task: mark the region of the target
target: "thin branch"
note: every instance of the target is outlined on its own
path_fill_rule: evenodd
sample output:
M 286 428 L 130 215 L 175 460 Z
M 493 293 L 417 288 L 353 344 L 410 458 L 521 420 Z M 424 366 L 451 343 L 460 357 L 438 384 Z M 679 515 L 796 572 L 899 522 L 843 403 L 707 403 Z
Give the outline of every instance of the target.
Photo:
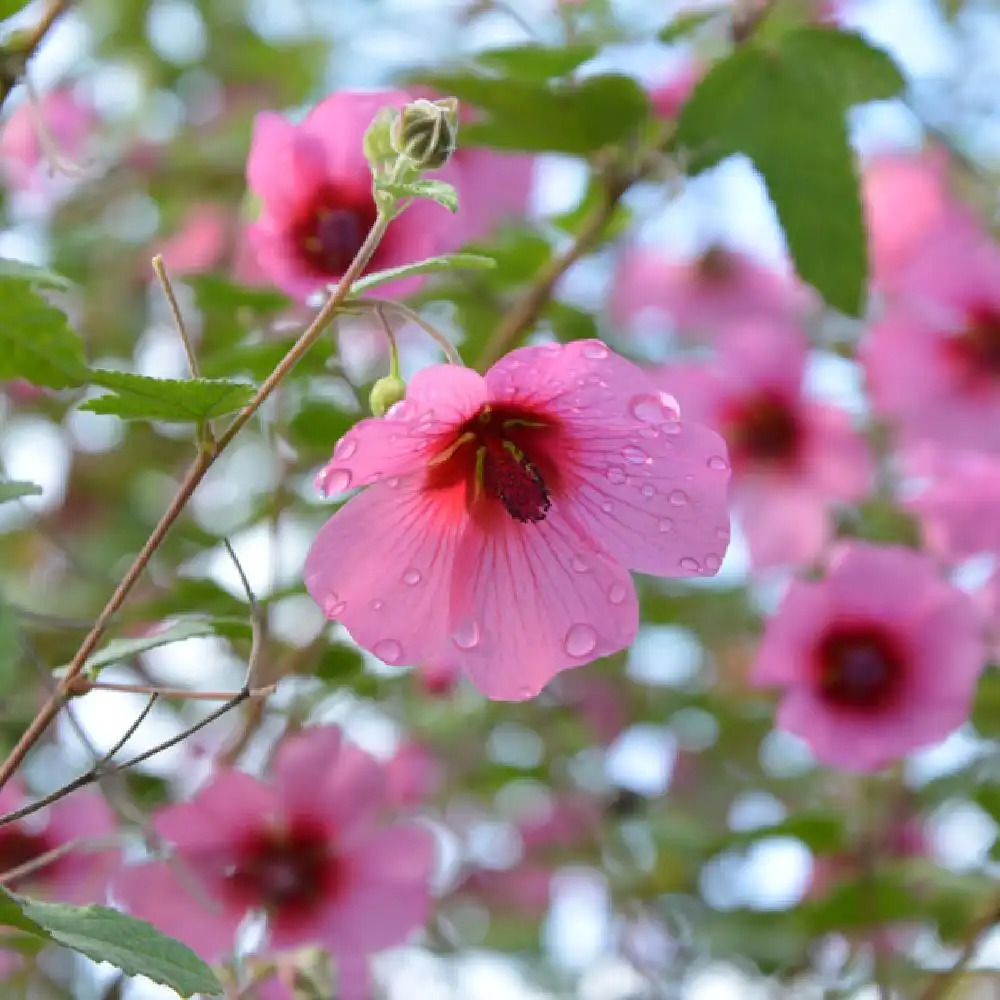
M 266 634 L 264 617 L 259 603 L 252 589 L 243 567 L 229 539 L 224 537 L 223 544 L 238 574 L 251 611 L 252 631 L 251 648 L 242 690 L 251 692 L 252 697 L 260 697 L 251 691 L 256 674 Z M 268 689 L 261 689 L 273 691 L 273 685 Z
M 442 333 L 429 323 L 418 313 L 401 302 L 385 299 L 370 298 L 363 300 L 359 300 L 351 305 L 362 305 L 375 308 L 377 312 L 382 309 L 388 308 L 394 310 L 411 322 L 421 327 L 442 350 L 449 362 L 463 367 L 464 363 L 456 348 Z
M 985 914 L 973 923 L 959 956 L 950 969 L 936 974 L 924 992 L 920 995 L 919 1000 L 943 1000 L 967 968 L 986 935 L 1000 922 L 1000 900 L 995 900 Z
M 0 108 L 1 110 L 11 92 L 23 76 L 28 63 L 38 50 L 47 35 L 57 21 L 71 6 L 73 0 L 52 0 L 33 29 L 26 33 L 16 49 L 9 50 L 3 54 L 3 59 L 0 63 Z
M 143 694 L 155 697 L 183 699 L 193 701 L 225 701 L 230 700 L 241 692 L 227 691 L 193 691 L 185 688 L 157 687 L 147 685 L 97 681 L 88 681 L 84 686 L 83 694 L 92 690 L 103 690 L 111 692 Z M 276 687 L 274 684 L 249 690 L 248 699 L 259 700 L 266 698 L 275 691 Z
M 388 228 L 390 220 L 380 214 L 354 259 L 335 289 L 309 325 L 260 387 L 250 402 L 236 415 L 217 441 L 204 442 L 199 454 L 185 475 L 172 501 L 120 582 L 74 656 L 58 688 L 43 705 L 0 767 L 0 789 L 6 784 L 58 714 L 74 681 L 82 671 L 87 658 L 94 652 L 112 618 L 122 605 L 171 528 L 218 457 L 252 418 L 281 382 L 319 338 L 344 302 L 352 285 L 363 272 Z
M 189 337 L 178 302 L 164 264 L 162 255 L 153 256 L 151 264 L 169 306 L 176 330 L 182 343 L 191 377 L 200 378 L 200 371 L 196 355 Z
M 118 837 L 106 837 L 101 838 L 89 837 L 78 837 L 62 843 L 56 847 L 37 856 L 28 861 L 0 873 L 0 885 L 12 883 L 16 879 L 35 873 L 74 851 L 93 851 L 104 850 L 118 845 Z
M 146 704 L 121 737 L 101 758 L 94 767 L 98 769 L 106 767 L 123 747 L 128 743 L 151 712 L 159 697 L 159 693 L 151 693 Z

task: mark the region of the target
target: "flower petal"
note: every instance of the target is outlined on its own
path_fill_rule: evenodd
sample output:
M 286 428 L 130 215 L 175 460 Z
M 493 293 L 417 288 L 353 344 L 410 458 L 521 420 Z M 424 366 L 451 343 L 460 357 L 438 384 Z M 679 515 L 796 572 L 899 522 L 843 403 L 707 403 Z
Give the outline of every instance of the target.
M 424 491 L 422 477 L 412 476 L 395 481 L 380 482 L 352 498 L 323 526 L 308 555 L 305 568 L 305 586 L 329 618 L 340 620 L 358 643 L 391 665 L 413 664 L 439 650 L 448 634 L 448 601 L 456 549 L 466 522 L 464 507 L 453 504 L 451 494 Z
M 304 197 L 308 196 L 324 182 L 325 167 L 322 145 L 313 137 L 305 134 L 293 124 L 278 114 L 266 112 L 256 115 L 247 166 L 247 181 L 250 188 L 264 204 L 264 213 L 283 216 L 293 213 Z
M 473 522 L 463 539 L 455 563 L 450 642 L 470 680 L 490 699 L 516 701 L 533 697 L 559 672 L 620 650 L 633 641 L 638 625 L 638 606 L 629 573 L 573 530 L 555 502 L 547 520 L 527 525 L 501 515 L 485 529 Z

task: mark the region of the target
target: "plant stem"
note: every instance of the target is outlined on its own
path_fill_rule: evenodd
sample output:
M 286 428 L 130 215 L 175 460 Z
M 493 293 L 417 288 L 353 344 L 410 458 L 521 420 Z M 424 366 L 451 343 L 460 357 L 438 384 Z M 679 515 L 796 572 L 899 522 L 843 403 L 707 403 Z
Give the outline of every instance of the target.
M 0 110 L 10 94 L 23 75 L 28 62 L 34 55 L 55 23 L 71 6 L 72 0 L 54 0 L 43 12 L 39 22 L 21 41 L 16 49 L 5 51 L 5 64 L 0 72 Z M 12 66 L 11 59 L 16 59 L 17 63 Z

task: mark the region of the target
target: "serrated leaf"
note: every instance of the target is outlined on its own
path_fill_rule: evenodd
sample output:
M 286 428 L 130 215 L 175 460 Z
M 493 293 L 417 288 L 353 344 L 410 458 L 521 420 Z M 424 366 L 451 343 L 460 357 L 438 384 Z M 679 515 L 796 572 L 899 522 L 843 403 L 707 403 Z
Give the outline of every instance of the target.
M 82 341 L 70 327 L 64 314 L 44 300 L 24 277 L 0 277 L 0 380 L 23 378 L 36 385 L 59 389 L 82 384 L 88 376 Z
M 0 922 L 51 940 L 98 962 L 107 962 L 130 976 L 142 975 L 174 990 L 184 998 L 199 993 L 214 996 L 222 993 L 222 987 L 211 968 L 187 946 L 157 930 L 153 925 L 116 910 L 94 905 L 81 907 L 40 901 L 13 894 L 0 887 Z
M 59 289 L 65 289 L 71 286 L 70 280 L 44 267 L 8 258 L 0 258 L 0 279 L 10 278 L 27 281 L 39 287 Z
M 887 55 L 855 36 L 826 29 L 804 28 L 787 33 L 776 52 L 745 45 L 717 65 L 700 81 L 682 111 L 674 140 L 691 155 L 690 170 L 700 172 L 736 152 L 748 155 L 764 179 L 800 277 L 814 286 L 832 306 L 856 317 L 862 314 L 866 296 L 867 246 L 857 175 L 844 121 L 844 110 L 853 103 L 892 96 L 902 84 L 902 78 Z
M 453 213 L 457 212 L 459 208 L 458 195 L 454 187 L 446 182 L 433 179 L 423 179 L 401 184 L 380 184 L 378 188 L 389 192 L 401 199 L 408 198 L 419 198 L 431 200 L 443 206 Z
M 599 50 L 597 46 L 586 42 L 562 47 L 549 47 L 533 44 L 505 47 L 487 50 L 478 54 L 476 60 L 479 64 L 509 77 L 516 77 L 529 80 L 542 81 L 567 75 L 584 63 L 595 57 Z
M 492 258 L 473 254 L 457 253 L 430 258 L 420 262 L 389 269 L 366 275 L 353 284 L 350 297 L 355 297 L 377 286 L 412 276 L 458 270 L 485 270 L 495 267 L 496 263 Z
M 34 483 L 25 481 L 8 481 L 6 482 L 0 482 L 0 503 L 18 499 L 27 496 L 32 496 L 41 495 L 43 491 L 41 487 Z
M 84 669 L 89 676 L 96 676 L 101 670 L 110 665 L 133 657 L 159 647 L 195 638 L 214 637 L 223 632 L 223 627 L 232 623 L 232 619 L 223 619 L 219 620 L 193 617 L 179 620 L 156 632 L 145 636 L 130 638 L 120 638 L 111 640 L 85 662 Z M 64 670 L 67 665 L 62 665 L 57 670 Z M 245 629 L 245 623 L 238 622 Z
M 220 379 L 160 379 L 135 374 L 100 370 L 93 373 L 91 381 L 100 387 L 115 390 L 112 394 L 102 396 L 84 403 L 81 409 L 97 413 L 117 416 L 122 419 L 154 420 L 184 422 L 202 422 L 242 408 L 253 397 L 254 387 L 246 383 Z

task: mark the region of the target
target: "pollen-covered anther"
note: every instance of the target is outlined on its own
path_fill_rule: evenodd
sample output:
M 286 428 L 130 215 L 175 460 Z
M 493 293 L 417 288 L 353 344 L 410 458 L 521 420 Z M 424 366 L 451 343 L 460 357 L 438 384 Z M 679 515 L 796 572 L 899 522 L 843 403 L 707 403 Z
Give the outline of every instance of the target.
M 491 441 L 483 448 L 482 467 L 483 486 L 488 494 L 499 499 L 508 513 L 515 519 L 522 522 L 538 522 L 544 520 L 551 506 L 550 495 L 540 472 L 526 457 L 523 452 L 509 441 L 495 442 Z

